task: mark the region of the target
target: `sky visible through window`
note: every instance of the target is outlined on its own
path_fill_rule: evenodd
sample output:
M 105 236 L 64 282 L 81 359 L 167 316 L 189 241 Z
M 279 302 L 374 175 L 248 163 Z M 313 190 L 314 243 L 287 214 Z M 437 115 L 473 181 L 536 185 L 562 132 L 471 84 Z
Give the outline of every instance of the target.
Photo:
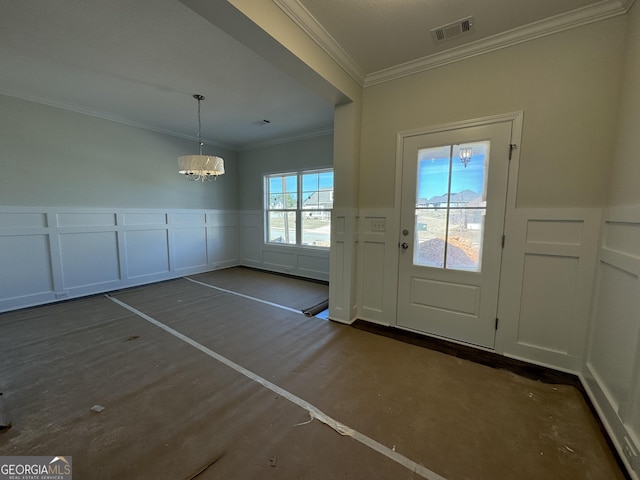
M 312 191 L 333 188 L 333 171 L 329 172 L 309 173 L 303 174 L 302 185 L 302 191 Z M 282 176 L 269 178 L 269 189 L 270 193 L 275 194 L 283 193 L 283 187 Z M 287 193 L 295 193 L 297 190 L 297 178 L 296 174 L 292 174 L 285 177 L 285 188 Z
M 451 192 L 456 193 L 468 190 L 478 193 L 482 193 L 484 189 L 485 169 L 485 160 L 488 150 L 489 142 L 477 143 L 453 146 L 453 157 L 451 162 L 449 157 L 451 150 L 449 146 L 421 149 L 419 153 L 418 176 L 418 188 L 417 197 L 426 200 L 447 194 L 449 178 L 449 168 L 452 167 L 451 178 Z M 461 147 L 472 147 L 472 157 L 466 167 L 460 162 L 459 151 Z

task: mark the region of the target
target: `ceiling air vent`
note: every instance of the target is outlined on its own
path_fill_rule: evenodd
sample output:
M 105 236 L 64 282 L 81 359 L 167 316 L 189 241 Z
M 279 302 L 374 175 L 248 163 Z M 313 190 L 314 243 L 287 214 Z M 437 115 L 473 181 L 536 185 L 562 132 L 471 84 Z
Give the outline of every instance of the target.
M 454 22 L 435 28 L 431 30 L 432 37 L 436 43 L 451 39 L 470 32 L 473 26 L 473 15 Z

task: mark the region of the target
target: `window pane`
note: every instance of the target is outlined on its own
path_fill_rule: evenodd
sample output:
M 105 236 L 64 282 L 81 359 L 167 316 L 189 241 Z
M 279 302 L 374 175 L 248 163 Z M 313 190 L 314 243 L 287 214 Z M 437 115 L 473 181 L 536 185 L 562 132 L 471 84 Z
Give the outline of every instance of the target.
M 415 230 L 415 243 L 413 263 L 417 265 L 444 268 L 447 215 L 450 164 L 451 146 L 446 146 L 418 150 L 417 172 Z
M 302 210 L 317 209 L 331 209 L 333 206 L 333 172 L 327 171 L 321 172 L 307 173 L 302 175 Z
M 281 177 L 277 176 L 278 177 L 269 177 L 268 179 L 268 183 L 269 193 L 272 194 L 282 193 L 283 191 Z
M 446 223 L 447 209 L 416 209 L 415 236 L 415 243 L 413 263 L 416 265 L 443 268 L 445 255 L 444 242 L 444 234 L 446 230 Z
M 446 267 L 450 269 L 474 271 L 481 271 L 481 260 L 482 242 L 484 226 L 484 208 L 477 209 L 451 209 L 448 235 L 447 240 Z
M 269 195 L 269 200 L 268 209 L 280 209 L 284 208 L 283 199 L 283 195 L 281 194 L 277 194 L 271 193 L 273 194 Z
M 305 191 L 315 191 L 319 189 L 319 174 L 317 173 L 302 174 L 302 189 Z
M 475 271 L 481 271 L 481 252 L 486 204 L 486 185 L 489 143 L 485 141 L 453 146 L 449 224 L 446 268 L 453 269 Z
M 302 244 L 305 245 L 327 247 L 331 246 L 330 245 L 331 212 L 327 210 L 323 210 L 319 211 L 305 211 L 302 215 Z
M 272 212 L 268 212 L 268 222 L 267 229 L 268 231 L 267 240 L 269 242 L 275 243 L 296 244 L 296 213 L 291 211 L 283 212 Z
M 464 203 L 467 206 L 485 206 L 484 202 L 486 199 L 486 185 L 489 141 L 466 144 L 453 146 L 452 170 L 451 175 L 451 197 L 452 206 L 459 206 Z M 461 156 L 461 152 L 465 152 L 466 155 Z
M 269 192 L 268 196 L 269 202 L 269 208 L 277 209 L 288 208 L 298 208 L 298 186 L 297 175 L 293 174 L 291 175 L 274 175 L 267 178 L 269 179 L 268 186 Z
M 289 209 L 293 209 L 297 208 L 297 195 L 294 193 L 280 193 L 270 195 L 269 200 L 269 209 L 274 210 Z
M 319 208 L 320 198 L 319 192 L 315 191 L 303 191 L 302 198 L 303 199 L 302 206 L 303 209 L 315 209 Z
M 329 188 L 333 189 L 334 181 L 333 182 L 334 175 L 333 171 L 325 171 L 320 173 L 319 174 L 319 185 L 321 189 L 324 189 Z
M 416 203 L 418 207 L 446 207 L 448 202 L 448 196 L 450 165 L 450 146 L 420 149 L 418 153 L 417 172 L 417 176 Z

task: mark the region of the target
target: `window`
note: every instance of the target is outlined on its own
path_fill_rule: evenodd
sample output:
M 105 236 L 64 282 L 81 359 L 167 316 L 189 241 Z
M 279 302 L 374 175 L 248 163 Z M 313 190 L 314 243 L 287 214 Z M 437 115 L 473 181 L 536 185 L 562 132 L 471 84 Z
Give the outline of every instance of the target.
M 333 169 L 274 174 L 265 176 L 265 209 L 266 239 L 267 243 L 301 245 L 328 248 L 330 243 L 331 210 L 333 206 Z
M 418 151 L 415 219 L 416 243 L 413 262 L 415 265 L 454 270 L 481 271 L 482 242 L 486 209 L 486 183 L 490 141 L 480 141 L 463 145 L 451 145 L 422 149 Z

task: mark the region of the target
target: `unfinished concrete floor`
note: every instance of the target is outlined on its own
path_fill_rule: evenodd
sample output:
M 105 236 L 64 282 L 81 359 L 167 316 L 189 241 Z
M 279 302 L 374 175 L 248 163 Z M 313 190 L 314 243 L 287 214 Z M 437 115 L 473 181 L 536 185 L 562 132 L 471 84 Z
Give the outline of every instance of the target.
M 239 268 L 192 276 L 193 281 L 180 279 L 113 293 L 111 298 L 99 296 L 0 314 L 0 398 L 12 427 L 0 434 L 0 455 L 72 455 L 74 479 L 322 479 L 345 478 L 481 480 L 520 479 L 625 479 L 583 397 L 574 387 L 540 382 L 329 321 L 306 317 L 296 311 L 326 299 L 328 286 Z M 100 413 L 90 410 L 95 404 L 107 407 Z

